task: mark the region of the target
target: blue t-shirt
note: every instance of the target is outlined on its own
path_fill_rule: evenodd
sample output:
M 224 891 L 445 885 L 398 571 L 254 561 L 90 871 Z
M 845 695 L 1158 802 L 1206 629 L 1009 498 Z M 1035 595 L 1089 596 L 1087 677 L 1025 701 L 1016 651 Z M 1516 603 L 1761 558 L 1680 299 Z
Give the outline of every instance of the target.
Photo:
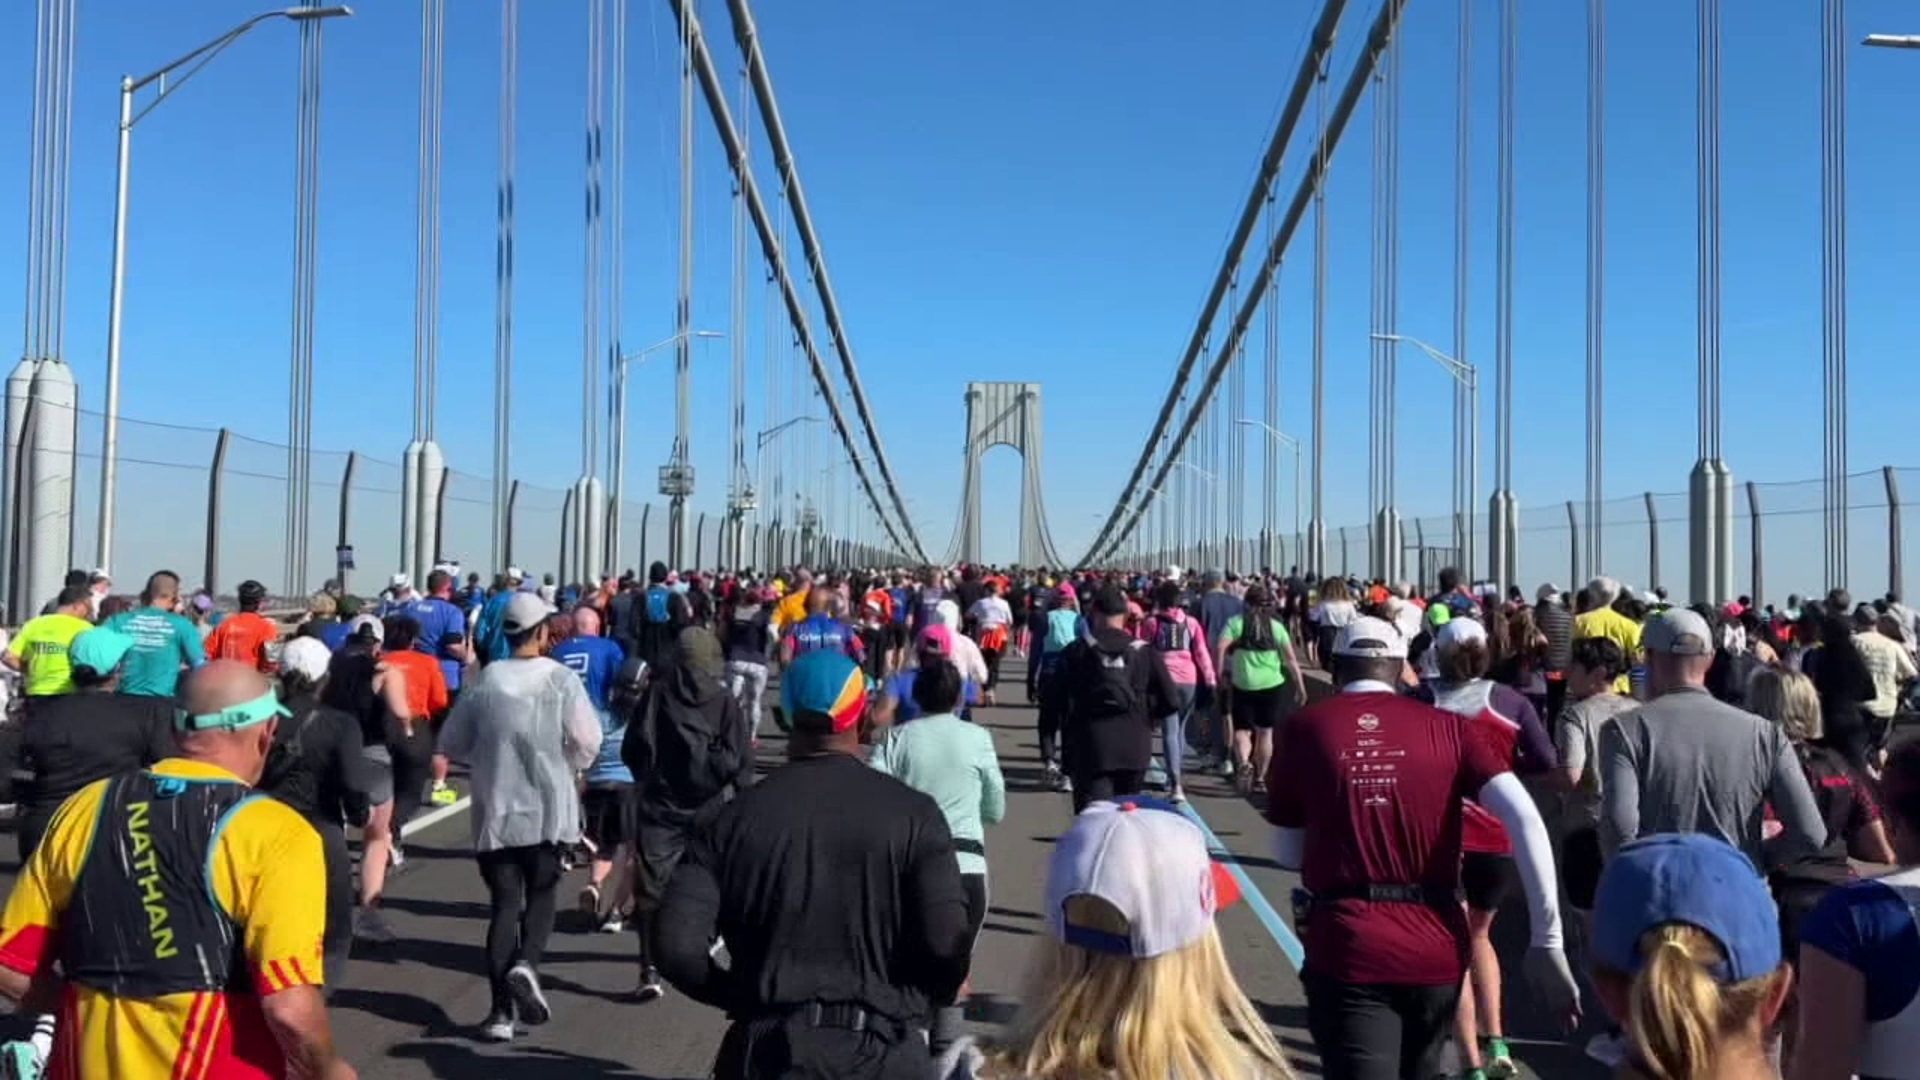
M 795 624 L 791 632 L 795 656 L 818 650 L 838 651 L 858 659 L 860 651 L 857 646 L 858 637 L 847 624 L 826 614 L 822 613 L 809 616 Z
M 514 594 L 511 590 L 503 590 L 487 601 L 476 623 L 474 635 L 475 642 L 488 662 L 505 659 L 510 653 L 503 624 L 505 608 Z
M 330 651 L 337 652 L 348 640 L 350 628 L 349 621 L 337 620 L 323 623 L 318 627 L 317 636 Z
M 405 606 L 403 613 L 419 622 L 420 630 L 413 646 L 415 651 L 434 657 L 438 660 L 449 692 L 460 689 L 462 663 L 452 657 L 442 642 L 448 636 L 464 639 L 466 631 L 466 618 L 459 608 L 447 600 L 430 596 L 418 599 Z
M 550 655 L 553 660 L 567 667 L 579 676 L 594 708 L 605 711 L 610 706 L 610 690 L 625 659 L 624 651 L 616 641 L 606 637 L 577 635 L 562 640 L 553 647 Z
M 103 624 L 133 637 L 134 643 L 123 664 L 119 692 L 132 695 L 170 697 L 175 694 L 182 665 L 195 668 L 206 661 L 203 641 L 196 627 L 185 616 L 153 607 L 147 607 L 119 613 Z
M 912 595 L 911 590 L 905 587 L 896 587 L 886 590 L 892 601 L 893 609 L 892 622 L 903 625 L 908 622 L 909 614 L 908 610 Z
M 924 713 L 913 697 L 913 686 L 919 669 L 907 669 L 889 676 L 885 684 L 885 694 L 896 699 L 897 705 L 894 717 L 894 723 L 902 723 L 917 719 Z M 963 677 L 961 702 L 954 714 L 970 720 L 970 704 L 979 699 L 976 685 L 972 680 Z

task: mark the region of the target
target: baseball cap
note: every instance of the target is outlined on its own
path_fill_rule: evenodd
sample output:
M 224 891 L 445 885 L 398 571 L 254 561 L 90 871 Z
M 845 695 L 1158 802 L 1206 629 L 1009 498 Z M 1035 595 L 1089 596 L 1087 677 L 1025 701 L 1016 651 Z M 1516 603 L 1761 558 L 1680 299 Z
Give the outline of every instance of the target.
M 944 625 L 932 625 L 923 629 L 918 636 L 917 645 L 920 651 L 931 652 L 941 656 L 951 656 L 953 649 L 952 632 L 950 628 Z
M 389 580 L 389 587 L 395 589 L 402 589 L 410 586 L 410 578 L 408 574 L 404 572 L 399 572 L 392 575 Z
M 312 637 L 299 637 L 288 641 L 281 651 L 280 665 L 282 672 L 290 672 L 312 681 L 317 681 L 327 673 L 332 655 L 323 641 Z
M 555 609 L 539 597 L 536 592 L 522 591 L 514 594 L 509 600 L 502 614 L 501 623 L 502 628 L 508 635 L 518 635 L 534 629 L 554 613 Z
M 1444 649 L 1450 649 L 1469 643 L 1484 643 L 1488 640 L 1487 631 L 1482 623 L 1470 617 L 1456 617 L 1444 624 L 1435 636 L 1435 646 Z
M 524 572 L 518 566 L 510 566 L 505 570 L 505 575 L 508 580 L 518 582 L 524 578 Z
M 109 627 L 97 627 L 82 632 L 73 639 L 69 647 L 69 659 L 72 666 L 89 668 L 103 675 L 117 669 L 135 643 L 131 635 Z
M 1642 633 L 1642 644 L 1647 652 L 1691 656 L 1710 656 L 1713 652 L 1713 635 L 1705 619 L 1693 611 L 1682 608 L 1672 608 L 1648 620 Z
M 818 720 L 809 725 L 803 718 L 809 715 L 826 718 L 833 734 L 852 729 L 864 712 L 867 699 L 866 680 L 858 665 L 842 653 L 826 650 L 815 650 L 799 655 L 781 676 L 782 709 L 797 728 L 818 727 Z
M 1183 575 L 1183 571 L 1181 566 L 1169 564 L 1165 569 L 1164 574 L 1169 579 L 1177 581 L 1182 579 Z
M 1407 643 L 1396 627 L 1380 619 L 1368 615 L 1355 619 L 1342 629 L 1334 644 L 1334 655 L 1370 659 L 1404 659 L 1407 655 Z
M 1536 593 L 1536 601 L 1544 603 L 1557 599 L 1562 591 L 1552 583 L 1541 584 Z
M 1721 982 L 1738 982 L 1777 970 L 1782 960 L 1778 919 L 1770 890 L 1746 855 L 1720 839 L 1701 833 L 1655 835 L 1626 844 L 1605 864 L 1594 899 L 1593 952 L 1596 963 L 1628 975 L 1636 974 L 1643 964 L 1638 941 L 1649 930 L 1666 923 L 1690 924 L 1714 938 L 1728 958 L 1711 970 Z
M 1071 582 L 1062 582 L 1058 588 L 1058 597 L 1063 600 L 1078 600 L 1077 591 Z
M 349 623 L 348 637 L 367 637 L 376 642 L 383 642 L 384 628 L 382 621 L 377 617 L 371 614 L 361 614 L 354 617 Z
M 1050 859 L 1047 886 L 1047 913 L 1053 933 L 1065 944 L 1107 954 L 1147 958 L 1177 951 L 1203 939 L 1217 911 L 1238 899 L 1239 891 L 1226 867 L 1212 860 L 1200 829 L 1170 804 L 1142 797 L 1092 803 L 1058 839 Z M 1119 919 L 1088 920 L 1083 907 L 1069 902 L 1082 897 L 1098 900 Z

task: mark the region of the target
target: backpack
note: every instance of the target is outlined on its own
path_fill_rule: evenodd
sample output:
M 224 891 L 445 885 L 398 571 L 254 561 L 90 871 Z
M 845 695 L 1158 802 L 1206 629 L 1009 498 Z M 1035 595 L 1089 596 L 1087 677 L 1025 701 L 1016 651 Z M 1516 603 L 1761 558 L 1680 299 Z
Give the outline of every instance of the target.
M 670 621 L 669 602 L 672 592 L 667 586 L 656 585 L 646 589 L 643 619 L 649 623 L 666 623 Z
M 920 624 L 922 628 L 933 625 L 937 622 L 938 604 L 946 598 L 945 589 L 935 586 L 930 586 L 921 590 L 920 599 Z
M 1071 609 L 1056 609 L 1048 613 L 1046 634 L 1043 649 L 1043 653 L 1054 653 L 1063 650 L 1078 637 L 1079 612 Z
M 664 714 L 661 702 L 668 687 L 654 685 L 646 696 L 641 715 L 652 780 L 666 790 L 674 806 L 687 811 L 706 805 L 724 792 L 740 773 L 745 760 L 744 723 L 721 723 L 718 731 L 708 732 L 697 721 L 683 725 Z M 638 780 L 642 772 L 622 756 Z M 663 770 L 657 767 L 663 763 L 668 767 Z
M 1156 614 L 1152 644 L 1162 654 L 1187 652 L 1190 648 L 1192 639 L 1191 626 L 1187 619 Z
M 1144 646 L 1145 642 L 1131 641 L 1123 651 L 1109 652 L 1095 647 L 1090 653 L 1095 677 L 1082 690 L 1077 709 L 1094 718 L 1132 717 L 1141 715 L 1139 695 L 1134 686 L 1133 651 Z

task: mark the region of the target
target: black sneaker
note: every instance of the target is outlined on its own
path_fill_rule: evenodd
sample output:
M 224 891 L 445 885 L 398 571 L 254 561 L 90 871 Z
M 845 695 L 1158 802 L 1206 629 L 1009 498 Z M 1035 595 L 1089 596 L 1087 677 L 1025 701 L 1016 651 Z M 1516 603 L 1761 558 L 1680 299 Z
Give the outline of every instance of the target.
M 372 944 L 393 944 L 398 937 L 377 908 L 361 908 L 355 916 L 353 932 L 355 938 Z
M 500 1043 L 510 1042 L 516 1037 L 515 1021 L 508 1013 L 494 1012 L 489 1015 L 480 1027 L 480 1037 L 486 1041 Z
M 666 989 L 657 969 L 649 964 L 643 968 L 639 985 L 635 995 L 638 1001 L 644 1003 L 659 999 L 664 996 Z
M 506 982 L 516 1005 L 519 1018 L 529 1025 L 542 1025 L 551 1019 L 551 1010 L 536 973 L 527 963 L 521 962 L 513 965 L 506 975 Z

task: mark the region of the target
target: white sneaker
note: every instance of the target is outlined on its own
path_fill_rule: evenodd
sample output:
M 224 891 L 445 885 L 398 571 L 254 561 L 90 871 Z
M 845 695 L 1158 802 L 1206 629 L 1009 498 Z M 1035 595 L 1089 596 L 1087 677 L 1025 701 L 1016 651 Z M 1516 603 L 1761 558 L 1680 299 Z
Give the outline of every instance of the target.
M 530 1025 L 541 1025 L 551 1019 L 551 1010 L 537 975 L 528 964 L 522 962 L 514 964 L 505 977 L 518 1009 L 519 1017 Z
M 1623 1033 L 1609 1032 L 1596 1035 L 1587 1044 L 1585 1052 L 1588 1057 L 1610 1068 L 1618 1069 L 1626 1065 L 1632 1056 L 1629 1042 Z
M 482 1038 L 487 1041 L 501 1043 L 512 1041 L 516 1035 L 515 1025 L 511 1017 L 499 1014 L 494 1014 L 489 1016 L 482 1026 L 480 1032 Z

